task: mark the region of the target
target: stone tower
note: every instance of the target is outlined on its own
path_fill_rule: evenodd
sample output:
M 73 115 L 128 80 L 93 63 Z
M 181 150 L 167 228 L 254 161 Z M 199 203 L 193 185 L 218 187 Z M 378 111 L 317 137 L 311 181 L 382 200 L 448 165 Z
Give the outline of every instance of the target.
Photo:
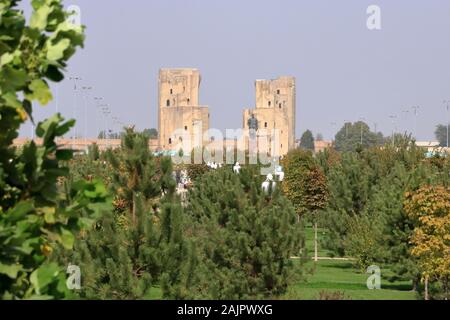
M 161 69 L 159 73 L 159 148 L 162 150 L 170 150 L 179 151 L 179 146 L 183 143 L 183 139 L 190 138 L 192 142 L 192 149 L 198 146 L 202 142 L 202 137 L 205 131 L 209 130 L 209 113 L 208 106 L 199 106 L 199 90 L 201 79 L 200 73 L 197 69 L 185 68 L 180 69 Z
M 274 129 L 278 129 L 279 137 L 278 145 L 279 155 L 285 155 L 291 150 L 295 148 L 296 104 L 296 89 L 294 77 L 281 77 L 273 80 L 258 80 L 255 82 L 256 90 L 256 109 L 244 109 L 243 125 L 244 129 L 249 129 L 248 124 L 252 115 L 257 119 L 259 132 L 265 129 L 268 136 L 271 137 Z

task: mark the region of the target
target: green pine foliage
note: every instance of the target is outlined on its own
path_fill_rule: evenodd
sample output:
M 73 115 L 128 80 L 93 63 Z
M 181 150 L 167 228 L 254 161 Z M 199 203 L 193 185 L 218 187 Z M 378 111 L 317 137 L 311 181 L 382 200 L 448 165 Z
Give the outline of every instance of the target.
M 83 278 L 82 289 L 79 293 L 80 298 L 94 299 L 147 299 L 156 287 L 161 287 L 163 297 L 180 299 L 187 295 L 186 288 L 189 284 L 189 274 L 195 263 L 195 255 L 192 244 L 184 237 L 184 220 L 183 210 L 175 190 L 176 184 L 172 176 L 172 163 L 170 158 L 154 159 L 148 149 L 148 137 L 129 128 L 123 137 L 121 149 L 107 152 L 107 164 L 114 170 L 110 186 L 111 192 L 117 194 L 114 203 L 116 210 L 98 220 L 96 227 L 88 231 L 80 237 L 73 254 L 64 257 L 64 261 L 73 263 L 80 266 Z M 123 210 L 117 210 L 117 204 L 121 198 L 126 204 Z
M 197 298 L 230 299 L 247 299 L 276 297 L 286 292 L 287 286 L 300 274 L 290 257 L 301 255 L 302 241 L 302 227 L 291 204 L 280 192 L 277 187 L 267 195 L 261 188 L 262 178 L 255 167 L 245 167 L 238 176 L 228 167 L 204 175 L 195 185 L 189 196 L 189 201 L 186 212 L 192 221 L 189 231 L 194 237 L 198 255 L 198 264 L 195 278 L 190 289 L 190 297 Z
M 328 229 L 328 236 L 325 241 L 325 246 L 341 256 L 346 255 L 345 250 L 344 239 L 348 232 L 349 222 L 353 218 L 362 214 L 366 204 L 367 204 L 371 186 L 369 182 L 370 178 L 370 167 L 360 160 L 360 155 L 356 153 L 344 153 L 340 161 L 330 169 L 328 180 L 328 186 L 330 195 L 327 209 L 324 213 L 321 220 L 321 225 Z
M 304 132 L 300 140 L 300 144 L 299 146 L 301 149 L 314 151 L 315 149 L 315 142 L 314 137 L 311 131 L 309 130 L 308 130 Z

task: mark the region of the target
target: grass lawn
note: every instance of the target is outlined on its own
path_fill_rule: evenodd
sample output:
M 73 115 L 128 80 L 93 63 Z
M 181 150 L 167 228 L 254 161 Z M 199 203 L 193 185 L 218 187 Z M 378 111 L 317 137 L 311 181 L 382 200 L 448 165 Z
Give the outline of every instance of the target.
M 316 264 L 312 261 L 305 264 L 305 268 L 313 271 L 312 275 L 306 275 L 306 281 L 298 283 L 292 286 L 285 298 L 290 299 L 300 299 L 307 300 L 316 299 L 321 291 L 334 292 L 338 291 L 343 292 L 346 297 L 353 300 L 412 300 L 416 299 L 416 294 L 411 291 L 411 284 L 407 282 L 397 282 L 391 283 L 387 281 L 383 280 L 383 268 L 381 272 L 382 281 L 380 290 L 368 290 L 366 283 L 369 274 L 360 273 L 354 268 L 352 262 L 347 261 L 321 260 Z M 386 270 L 387 275 L 390 272 Z
M 358 271 L 353 265 L 352 261 L 330 260 L 321 260 L 318 262 L 308 261 L 304 267 L 312 273 L 306 273 L 306 281 L 301 282 L 292 286 L 286 296 L 287 299 L 317 299 L 320 291 L 334 292 L 338 291 L 343 292 L 347 298 L 355 300 L 412 300 L 417 298 L 415 293 L 411 291 L 411 283 L 398 281 L 392 283 L 385 280 L 389 275 L 389 268 L 381 268 L 381 290 L 369 290 L 366 284 L 367 280 L 370 275 Z M 313 229 L 310 227 L 306 227 L 306 246 L 308 249 L 309 256 L 313 256 L 314 251 L 313 240 Z M 330 253 L 319 247 L 319 257 L 329 257 Z M 319 238 L 324 235 L 323 231 L 319 230 Z

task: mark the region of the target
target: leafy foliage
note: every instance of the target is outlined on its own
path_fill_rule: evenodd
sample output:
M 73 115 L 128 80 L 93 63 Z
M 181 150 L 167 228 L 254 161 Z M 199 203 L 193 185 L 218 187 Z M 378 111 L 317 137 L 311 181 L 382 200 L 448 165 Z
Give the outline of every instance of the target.
M 49 262 L 48 258 L 57 244 L 67 249 L 72 249 L 77 232 L 92 222 L 92 218 L 99 214 L 107 195 L 103 186 L 96 181 L 75 183 L 66 193 L 61 192 L 60 178 L 68 175 L 68 170 L 61 166 L 61 162 L 71 159 L 72 151 L 60 149 L 55 142 L 55 138 L 64 134 L 73 126 L 74 121 L 64 122 L 61 116 L 57 115 L 38 124 L 36 133 L 44 142 L 39 146 L 31 141 L 18 151 L 14 148 L 12 142 L 17 137 L 19 128 L 30 116 L 32 120 L 32 103 L 37 102 L 43 105 L 47 104 L 52 98 L 47 80 L 60 82 L 63 78 L 62 70 L 68 60 L 83 43 L 84 37 L 82 27 L 75 26 L 67 21 L 68 14 L 64 10 L 59 0 L 32 1 L 32 15 L 27 25 L 22 12 L 17 9 L 17 0 L 1 0 L 0 5 L 0 186 L 0 294 L 2 298 L 59 298 L 69 295 L 66 288 L 63 268 L 58 264 Z
M 413 246 L 411 251 L 412 255 L 418 258 L 420 268 L 423 278 L 427 277 L 442 282 L 445 294 L 445 298 L 449 299 L 450 261 L 450 191 L 450 187 L 438 186 L 424 186 L 414 192 L 407 193 L 404 204 L 406 213 L 415 221 L 415 228 L 410 240 Z
M 450 134 L 450 130 L 448 130 L 447 126 L 441 124 L 436 126 L 435 135 L 437 140 L 438 140 L 441 147 L 447 147 L 447 142 L 450 141 L 450 137 L 447 136 L 447 134 Z
M 298 215 L 303 216 L 308 213 L 315 213 L 319 210 L 325 208 L 327 201 L 328 191 L 326 179 L 322 170 L 315 161 L 310 151 L 294 150 L 289 153 L 283 161 L 285 175 L 282 187 L 284 193 L 294 206 Z
M 361 121 L 353 123 L 347 123 L 340 129 L 336 135 L 335 140 L 335 146 L 336 150 L 341 151 L 355 151 L 383 144 L 383 137 L 381 133 L 377 133 L 371 132 L 370 127 L 365 123 Z

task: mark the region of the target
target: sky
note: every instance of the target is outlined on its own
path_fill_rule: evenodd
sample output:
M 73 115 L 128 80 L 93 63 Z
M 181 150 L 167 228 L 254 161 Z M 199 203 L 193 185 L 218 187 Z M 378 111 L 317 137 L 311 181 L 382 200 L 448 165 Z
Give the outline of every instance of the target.
M 58 111 L 68 118 L 78 118 L 76 135 L 94 137 L 107 126 L 115 130 L 120 128 L 111 121 L 113 116 L 140 129 L 158 127 L 158 72 L 160 68 L 177 67 L 199 68 L 202 78 L 200 90 L 200 105 L 209 105 L 211 115 L 210 126 L 222 130 L 242 127 L 242 111 L 255 105 L 255 79 L 274 79 L 279 76 L 295 76 L 297 85 L 297 139 L 307 128 L 330 140 L 346 121 L 365 120 L 371 127 L 388 135 L 394 130 L 414 132 L 419 140 L 434 140 L 434 129 L 437 124 L 446 122 L 447 116 L 443 101 L 450 100 L 450 1 L 446 0 L 307 0 L 76 0 L 64 1 L 65 6 L 78 5 L 81 10 L 81 21 L 86 27 L 86 45 L 70 60 L 64 81 L 52 87 L 56 99 L 49 106 L 35 106 L 35 120 L 42 120 Z M 369 30 L 366 23 L 369 16 L 366 11 L 369 5 L 377 5 L 381 10 L 381 30 Z M 71 77 L 81 77 L 79 85 L 94 88 L 83 96 L 74 92 Z M 93 97 L 102 97 L 112 113 L 106 118 L 99 112 Z M 21 130 L 21 136 L 31 136 L 31 124 L 26 124 Z M 416 116 L 412 106 L 420 106 Z

